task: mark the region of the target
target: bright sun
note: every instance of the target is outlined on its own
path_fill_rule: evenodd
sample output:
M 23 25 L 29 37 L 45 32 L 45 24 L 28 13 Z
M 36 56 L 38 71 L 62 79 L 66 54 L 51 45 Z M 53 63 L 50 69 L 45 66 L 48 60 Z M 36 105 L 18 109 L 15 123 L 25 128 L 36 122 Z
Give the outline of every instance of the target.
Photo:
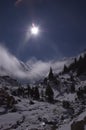
M 31 34 L 36 35 L 39 33 L 39 28 L 33 24 L 32 25 L 31 30 Z

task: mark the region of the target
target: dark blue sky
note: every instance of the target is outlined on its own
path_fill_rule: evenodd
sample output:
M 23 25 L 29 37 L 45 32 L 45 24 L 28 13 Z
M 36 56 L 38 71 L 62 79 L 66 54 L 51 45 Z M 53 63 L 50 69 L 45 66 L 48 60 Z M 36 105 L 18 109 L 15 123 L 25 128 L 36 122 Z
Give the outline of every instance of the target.
M 38 59 L 47 60 L 52 59 L 56 59 L 68 56 L 72 56 L 78 54 L 78 53 L 86 48 L 86 4 L 85 0 L 22 0 L 22 2 L 15 6 L 15 2 L 18 0 L 0 0 L 0 40 L 1 44 L 4 44 L 9 50 L 9 51 L 20 59 L 24 61 L 25 61 L 33 57 L 35 57 Z M 31 26 L 32 22 L 40 26 L 41 31 L 40 35 L 34 38 L 32 38 L 28 41 L 26 45 L 23 45 L 23 44 L 26 34 L 28 27 Z

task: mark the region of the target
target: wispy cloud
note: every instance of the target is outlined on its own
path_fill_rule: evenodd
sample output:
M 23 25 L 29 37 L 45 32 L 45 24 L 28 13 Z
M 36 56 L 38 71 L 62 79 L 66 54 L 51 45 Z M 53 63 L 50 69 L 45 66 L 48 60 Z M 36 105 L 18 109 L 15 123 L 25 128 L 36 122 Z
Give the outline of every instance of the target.
M 15 4 L 16 6 L 22 2 L 24 0 L 16 0 Z
M 16 76 L 21 78 L 25 77 L 25 74 L 23 70 L 22 72 L 22 67 L 18 59 L 10 53 L 9 52 L 6 48 L 0 45 L 0 74 L 4 75 L 2 74 L 8 74 Z
M 26 63 L 30 68 L 30 74 L 31 78 L 37 79 L 38 77 L 38 79 L 42 77 L 46 77 L 49 72 L 50 67 L 52 67 L 54 72 L 54 73 L 58 73 L 62 70 L 64 65 L 66 62 L 67 61 L 56 61 L 50 60 L 52 61 L 46 61 L 38 60 L 34 58 L 33 58 Z
M 21 61 L 20 61 L 14 56 L 4 47 L 0 45 L 0 75 L 9 75 L 13 76 L 12 75 L 21 79 L 37 80 L 43 77 L 47 76 L 48 73 L 51 66 L 53 68 L 54 72 L 58 73 L 63 67 L 66 61 L 47 61 L 37 60 L 36 58 L 32 58 L 25 63 L 24 63 Z
M 17 6 L 21 3 L 24 2 L 30 4 L 30 5 L 36 3 L 36 2 L 40 2 L 45 1 L 43 0 L 16 0 L 15 3 L 16 7 Z M 48 0 L 45 0 L 46 1 Z

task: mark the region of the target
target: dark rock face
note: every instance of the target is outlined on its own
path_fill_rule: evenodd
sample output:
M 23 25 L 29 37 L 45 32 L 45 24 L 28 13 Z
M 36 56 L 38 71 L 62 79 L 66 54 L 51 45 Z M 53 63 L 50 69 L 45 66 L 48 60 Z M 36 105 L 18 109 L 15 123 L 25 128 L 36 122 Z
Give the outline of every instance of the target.
M 80 121 L 74 122 L 73 122 L 71 126 L 71 130 L 85 130 L 86 120 L 86 118 Z
M 6 83 L 7 84 L 13 86 L 19 86 L 20 85 L 18 81 L 17 80 L 12 78 L 9 76 L 0 76 L 0 84 Z

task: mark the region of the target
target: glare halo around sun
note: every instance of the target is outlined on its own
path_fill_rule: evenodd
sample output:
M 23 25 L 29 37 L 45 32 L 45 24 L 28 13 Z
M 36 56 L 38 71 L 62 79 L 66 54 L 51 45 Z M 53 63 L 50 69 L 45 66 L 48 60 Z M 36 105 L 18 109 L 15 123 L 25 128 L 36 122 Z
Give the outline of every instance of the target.
M 33 24 L 31 28 L 31 34 L 33 35 L 37 35 L 39 32 L 39 28 Z

